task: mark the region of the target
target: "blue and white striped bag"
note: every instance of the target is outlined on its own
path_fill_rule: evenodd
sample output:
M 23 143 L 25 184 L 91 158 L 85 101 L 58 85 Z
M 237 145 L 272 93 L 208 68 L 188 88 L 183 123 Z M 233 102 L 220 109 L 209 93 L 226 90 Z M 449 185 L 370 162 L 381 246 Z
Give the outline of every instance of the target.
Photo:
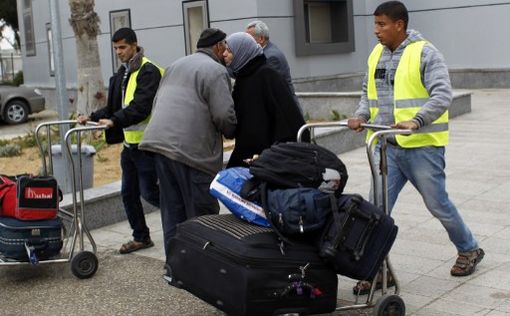
M 266 227 L 270 227 L 263 209 L 260 205 L 257 204 L 242 198 L 240 195 L 243 184 L 249 179 L 253 177 L 250 173 L 248 168 L 238 167 L 224 169 L 218 173 L 210 185 L 210 193 L 219 200 L 235 215 L 241 219 L 251 223 Z

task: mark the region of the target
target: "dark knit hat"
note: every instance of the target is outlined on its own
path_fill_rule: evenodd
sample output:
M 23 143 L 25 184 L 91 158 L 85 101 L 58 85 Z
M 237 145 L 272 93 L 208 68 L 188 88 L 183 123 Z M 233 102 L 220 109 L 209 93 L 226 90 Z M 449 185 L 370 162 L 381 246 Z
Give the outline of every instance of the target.
M 212 46 L 217 43 L 225 39 L 226 38 L 226 34 L 222 31 L 220 29 L 212 28 L 206 28 L 208 29 L 203 30 L 197 43 L 197 48 L 208 47 Z

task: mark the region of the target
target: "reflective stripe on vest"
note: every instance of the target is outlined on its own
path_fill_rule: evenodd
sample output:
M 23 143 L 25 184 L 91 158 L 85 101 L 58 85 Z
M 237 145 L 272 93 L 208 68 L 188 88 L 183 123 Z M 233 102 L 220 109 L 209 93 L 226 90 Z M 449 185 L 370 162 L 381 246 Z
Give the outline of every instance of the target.
M 421 65 L 421 54 L 426 41 L 419 41 L 410 44 L 405 48 L 396 70 L 394 82 L 394 116 L 395 122 L 399 122 L 408 121 L 414 118 L 423 105 L 428 101 L 429 95 L 421 80 L 420 63 Z M 445 146 L 448 142 L 448 110 L 430 125 L 424 126 L 414 132 L 410 136 L 398 135 L 395 137 L 397 142 L 401 147 L 408 148 L 413 148 L 427 146 Z M 374 119 L 377 115 L 379 109 L 378 104 L 378 97 L 375 80 L 375 72 L 384 47 L 378 43 L 368 58 L 368 72 L 367 95 L 371 118 Z M 371 131 L 366 135 L 370 138 Z
M 162 77 L 164 73 L 164 69 L 158 66 L 145 57 L 143 57 L 141 66 L 134 72 L 130 75 L 126 89 L 124 98 L 123 107 L 127 107 L 134 98 L 134 94 L 136 90 L 137 86 L 137 78 L 139 71 L 145 63 L 150 63 L 156 66 L 159 70 Z M 137 124 L 128 127 L 123 129 L 125 141 L 129 144 L 139 144 L 144 136 L 144 131 L 150 119 L 149 115 L 145 120 Z

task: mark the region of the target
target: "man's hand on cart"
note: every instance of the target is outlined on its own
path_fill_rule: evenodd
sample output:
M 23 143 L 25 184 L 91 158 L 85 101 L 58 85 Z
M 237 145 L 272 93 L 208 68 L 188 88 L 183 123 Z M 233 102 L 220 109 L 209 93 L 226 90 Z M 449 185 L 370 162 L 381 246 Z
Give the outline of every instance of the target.
M 366 120 L 360 117 L 355 117 L 357 118 L 349 118 L 347 122 L 347 126 L 351 129 L 357 132 L 361 132 L 365 129 L 360 125 L 366 123 Z
M 391 127 L 396 129 L 411 130 L 417 130 L 419 127 L 418 123 L 413 120 L 409 120 L 411 121 L 406 121 L 397 123 L 392 125 Z
M 85 125 L 90 119 L 88 115 L 83 114 L 79 114 L 77 118 L 77 122 L 82 125 Z
M 112 120 L 108 119 L 101 119 L 98 121 L 98 125 L 103 125 L 109 128 L 113 127 L 114 126 L 114 122 Z

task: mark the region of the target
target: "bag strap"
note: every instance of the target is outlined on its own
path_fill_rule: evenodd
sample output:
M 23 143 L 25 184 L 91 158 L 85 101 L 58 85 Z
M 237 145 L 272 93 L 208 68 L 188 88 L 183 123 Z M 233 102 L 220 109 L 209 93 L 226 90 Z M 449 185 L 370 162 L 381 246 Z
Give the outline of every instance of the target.
M 273 222 L 272 219 L 268 206 L 267 195 L 267 182 L 262 182 L 260 185 L 260 191 L 261 197 L 262 207 L 266 216 L 266 218 L 269 223 L 271 227 L 277 235 L 281 242 L 280 247 L 282 254 L 285 254 L 284 249 L 284 244 L 287 243 L 287 244 L 294 245 L 294 243 L 293 243 L 280 232 Z
M 368 223 L 365 227 L 361 234 L 361 238 L 358 241 L 354 250 L 354 253 L 356 260 L 359 260 L 364 253 L 366 245 L 371 236 L 374 229 L 380 221 L 380 216 L 377 214 L 368 215 L 363 213 L 360 207 L 363 200 L 360 196 L 357 196 L 357 199 L 353 199 L 354 203 L 352 204 L 357 204 L 357 207 L 353 209 L 356 215 L 363 214 L 365 215 L 365 219 L 367 219 Z
M 363 256 L 368 241 L 372 234 L 372 232 L 380 220 L 380 216 L 376 214 L 372 216 L 361 211 L 360 206 L 364 199 L 357 195 L 352 195 L 350 198 L 350 204 L 346 207 L 343 208 L 346 214 L 342 222 L 338 213 L 339 212 L 334 212 L 335 220 L 335 225 L 338 225 L 340 233 L 336 237 L 333 243 L 335 249 L 343 247 L 345 238 L 351 231 L 357 218 L 360 218 L 368 222 L 364 227 L 360 234 L 355 246 L 352 250 L 356 261 L 359 260 Z

